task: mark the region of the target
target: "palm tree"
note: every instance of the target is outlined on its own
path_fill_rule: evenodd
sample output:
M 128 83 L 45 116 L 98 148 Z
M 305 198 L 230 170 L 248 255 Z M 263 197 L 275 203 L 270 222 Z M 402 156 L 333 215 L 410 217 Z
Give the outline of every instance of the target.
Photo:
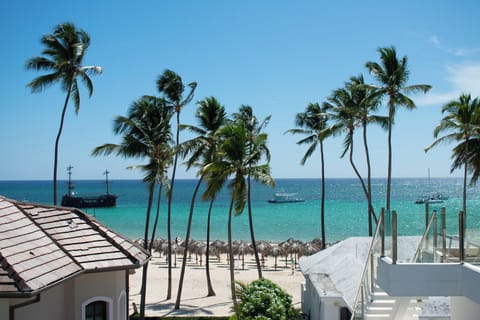
M 213 162 L 215 159 L 217 145 L 215 134 L 221 127 L 227 123 L 227 118 L 224 106 L 220 104 L 214 96 L 206 98 L 198 103 L 199 107 L 196 112 L 196 116 L 201 126 L 182 125 L 180 129 L 187 129 L 197 134 L 196 138 L 187 141 L 182 144 L 186 153 L 192 154 L 187 163 L 187 170 L 194 166 L 199 166 L 200 169 L 198 173 L 200 177 L 194 190 L 192 197 L 185 241 L 185 247 L 176 300 L 175 309 L 179 309 L 180 304 L 187 258 L 187 250 L 190 237 L 190 233 L 194 207 L 195 202 L 198 191 L 204 179 L 204 172 L 202 168 L 209 163 Z M 206 272 L 208 291 L 207 296 L 214 296 L 215 294 L 211 282 L 209 270 L 209 248 L 210 236 L 209 231 L 211 210 L 209 210 L 208 216 L 207 227 Z M 215 198 L 210 198 L 212 204 Z
M 391 178 L 392 164 L 392 128 L 394 121 L 396 106 L 403 106 L 410 110 L 416 108 L 414 101 L 406 95 L 412 93 L 420 92 L 427 93 L 432 87 L 425 84 L 407 85 L 409 77 L 409 72 L 407 64 L 407 57 L 398 58 L 394 46 L 381 48 L 377 50 L 380 54 L 381 64 L 374 62 L 367 62 L 366 67 L 374 76 L 380 84 L 380 87 L 375 87 L 381 95 L 386 96 L 388 100 L 388 160 L 387 184 L 386 197 L 386 211 L 390 211 Z
M 323 142 L 332 132 L 327 126 L 327 117 L 326 108 L 322 107 L 317 103 L 312 103 L 307 106 L 305 111 L 296 115 L 295 123 L 297 128 L 291 129 L 285 132 L 287 133 L 307 135 L 306 137 L 296 142 L 300 145 L 308 144 L 308 148 L 301 161 L 302 166 L 306 163 L 307 159 L 313 154 L 318 146 L 320 147 L 321 173 L 322 178 L 321 191 L 321 225 L 322 249 L 325 249 L 326 245 L 325 232 L 325 172 L 324 149 Z
M 47 34 L 41 38 L 41 43 L 45 48 L 42 52 L 42 56 L 37 56 L 28 60 L 26 64 L 26 68 L 38 71 L 44 71 L 51 72 L 33 79 L 28 85 L 33 93 L 41 92 L 45 88 L 60 82 L 62 90 L 66 92 L 66 96 L 61 115 L 60 125 L 58 131 L 55 142 L 53 179 L 53 204 L 57 205 L 57 178 L 58 156 L 59 143 L 63 128 L 65 116 L 70 97 L 73 99 L 76 114 L 78 114 L 80 107 L 80 101 L 79 80 L 86 86 L 90 97 L 93 92 L 93 85 L 89 76 L 99 74 L 103 71 L 100 66 L 82 66 L 83 59 L 90 44 L 90 37 L 84 30 L 78 29 L 71 23 L 63 23 L 56 26 L 54 30 L 53 34 Z
M 261 158 L 263 154 L 257 146 L 249 149 L 249 132 L 241 123 L 233 123 L 222 127 L 216 135 L 219 140 L 216 160 L 204 167 L 207 175 L 207 185 L 204 197 L 210 198 L 215 196 L 222 188 L 228 180 L 228 187 L 230 191 L 231 198 L 228 216 L 228 248 L 230 259 L 230 269 L 231 291 L 234 309 L 237 305 L 235 290 L 234 261 L 233 257 L 232 234 L 232 215 L 234 209 L 236 214 L 243 212 L 247 199 L 248 186 L 245 177 L 250 175 L 254 180 L 259 181 L 263 184 L 273 185 L 273 180 L 270 174 L 270 169 L 269 164 L 257 165 L 256 160 Z M 260 145 L 266 143 L 261 140 Z
M 129 110 L 128 117 L 119 116 L 115 119 L 114 126 L 114 133 L 118 135 L 122 135 L 122 142 L 119 144 L 105 144 L 95 148 L 92 153 L 93 156 L 115 154 L 127 158 L 135 158 L 137 159 L 148 158 L 148 163 L 144 165 L 134 166 L 130 168 L 138 168 L 145 172 L 143 180 L 148 186 L 149 194 L 146 215 L 145 231 L 144 235 L 143 244 L 144 248 L 150 252 L 152 240 L 150 242 L 148 236 L 150 219 L 155 187 L 156 183 L 164 181 L 166 173 L 166 168 L 170 164 L 172 155 L 170 145 L 172 142 L 171 130 L 169 122 L 173 114 L 172 109 L 165 105 L 165 100 L 150 96 L 144 96 L 133 103 Z M 144 319 L 146 292 L 146 286 L 148 263 L 145 263 L 143 270 L 141 292 L 140 315 L 141 319 Z M 154 236 L 154 230 L 151 235 Z
M 466 215 L 466 201 L 467 175 L 469 171 L 468 165 L 470 161 L 474 165 L 478 164 L 478 153 L 471 153 L 471 146 L 478 152 L 478 142 L 480 138 L 480 100 L 478 97 L 473 99 L 470 94 L 461 94 L 457 100 L 453 100 L 449 102 L 442 107 L 442 113 L 446 114 L 439 124 L 434 130 L 433 135 L 436 140 L 429 146 L 425 150 L 426 152 L 440 143 L 445 142 L 450 142 L 455 141 L 460 142 L 455 148 L 452 157 L 456 158 L 452 167 L 452 171 L 463 166 L 464 170 L 463 185 L 463 211 Z M 439 137 L 440 134 L 445 132 L 446 135 Z
M 367 138 L 367 125 L 370 123 L 379 123 L 386 128 L 387 122 L 387 118 L 370 114 L 376 110 L 379 104 L 379 96 L 373 88 L 365 85 L 363 75 L 356 77 L 351 77 L 349 82 L 346 83 L 344 88 L 335 90 L 324 105 L 333 112 L 332 117 L 336 120 L 336 124 L 334 125 L 335 131 L 347 131 L 344 141 L 344 150 L 341 156 L 343 158 L 348 150 L 349 152 L 349 161 L 356 175 L 360 181 L 368 203 L 368 224 L 369 236 L 372 236 L 372 218 L 377 221 L 372 203 L 371 192 L 371 166 Z M 354 140 L 354 132 L 357 127 L 362 127 L 362 133 L 365 156 L 367 167 L 367 185 L 353 160 Z
M 248 130 L 248 146 L 247 146 L 249 154 L 254 154 L 254 148 L 257 147 L 261 155 L 265 155 L 267 162 L 270 162 L 270 153 L 268 148 L 265 143 L 267 137 L 265 133 L 262 133 L 263 128 L 267 125 L 271 117 L 272 116 L 267 116 L 260 124 L 257 119 L 253 114 L 253 110 L 251 106 L 247 105 L 243 105 L 239 108 L 239 112 L 233 115 L 235 121 L 236 121 L 243 125 Z M 262 277 L 262 270 L 255 238 L 254 233 L 252 208 L 251 203 L 251 177 L 249 173 L 247 177 L 247 202 L 248 206 L 249 228 L 251 237 L 251 241 L 257 267 L 259 280 Z M 260 160 L 260 158 L 254 159 L 249 164 L 250 167 Z M 261 141 L 264 143 L 259 143 Z
M 190 91 L 187 96 L 183 98 L 185 87 L 180 76 L 174 72 L 168 69 L 157 79 L 157 89 L 163 94 L 167 104 L 170 107 L 176 112 L 176 123 L 177 125 L 175 143 L 175 147 L 178 148 L 180 143 L 179 141 L 180 123 L 180 114 L 184 106 L 192 100 L 197 83 L 195 82 L 189 83 Z M 171 298 L 172 283 L 171 240 L 171 219 L 172 197 L 175 179 L 178 156 L 178 152 L 175 153 L 170 184 L 170 189 L 168 193 L 168 204 L 167 223 L 168 245 L 168 276 L 167 299 Z

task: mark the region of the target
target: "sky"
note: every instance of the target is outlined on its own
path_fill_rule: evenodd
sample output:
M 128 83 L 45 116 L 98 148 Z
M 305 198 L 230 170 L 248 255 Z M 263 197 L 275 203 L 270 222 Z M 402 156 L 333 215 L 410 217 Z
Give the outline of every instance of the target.
M 480 1 L 460 1 L 313 1 L 253 0 L 231 1 L 218 0 L 110 1 L 32 1 L 18 0 L 3 2 L 0 14 L 0 35 L 2 39 L 0 83 L 0 180 L 52 180 L 54 145 L 65 95 L 57 84 L 33 95 L 26 84 L 43 73 L 24 69 L 26 60 L 42 53 L 41 36 L 52 32 L 58 23 L 71 22 L 91 36 L 91 42 L 83 64 L 102 66 L 103 74 L 92 77 L 94 92 L 90 99 L 85 87 L 80 87 L 81 104 L 78 116 L 69 104 L 59 150 L 59 179 L 68 179 L 66 166 L 73 165 L 73 179 L 103 179 L 102 171 L 109 170 L 111 179 L 140 179 L 143 173 L 126 168 L 146 161 L 109 156 L 92 157 L 91 152 L 97 146 L 121 141 L 113 132 L 113 118 L 126 114 L 131 103 L 145 94 L 158 95 L 156 80 L 165 69 L 171 69 L 180 75 L 185 83 L 198 82 L 193 101 L 181 112 L 181 123 L 197 124 L 195 117 L 196 102 L 214 95 L 231 115 L 243 104 L 251 105 L 259 120 L 271 115 L 271 119 L 266 129 L 271 156 L 272 177 L 277 178 L 321 178 L 319 153 L 314 154 L 303 167 L 300 161 L 307 148 L 295 143 L 303 137 L 284 133 L 295 126 L 295 116 L 313 102 L 321 103 L 336 89 L 342 87 L 351 76 L 363 74 L 368 83 L 377 83 L 364 66 L 367 61 L 379 61 L 378 47 L 394 46 L 399 57 L 407 56 L 410 73 L 409 84 L 428 84 L 432 86 L 430 93 L 411 96 L 418 107 L 412 111 L 401 109 L 397 111 L 393 133 L 392 177 L 436 177 L 459 177 L 461 172 L 450 173 L 452 145 L 441 145 L 425 153 L 424 148 L 434 141 L 433 130 L 442 118 L 441 106 L 465 92 L 480 96 L 480 20 L 478 16 Z M 325 169 L 327 178 L 347 178 L 355 176 L 347 158 L 341 159 L 343 137 L 339 136 L 325 141 Z M 373 176 L 381 178 L 387 176 L 387 136 L 384 130 L 371 126 L 368 134 Z M 359 136 L 355 141 L 355 160 L 361 173 L 365 175 L 365 164 Z M 177 178 L 195 178 L 195 172 L 186 172 L 184 166 L 179 166 Z M 186 133 L 181 133 L 181 140 L 193 138 Z M 386 114 L 386 108 L 380 108 L 378 114 Z

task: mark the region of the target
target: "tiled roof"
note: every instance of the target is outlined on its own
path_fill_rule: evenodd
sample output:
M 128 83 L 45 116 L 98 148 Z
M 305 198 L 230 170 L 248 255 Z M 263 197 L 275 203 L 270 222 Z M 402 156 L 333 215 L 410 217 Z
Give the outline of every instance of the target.
M 130 240 L 109 229 L 85 213 L 77 209 L 18 202 L 0 196 L 0 295 L 31 294 L 79 273 L 86 272 L 136 268 L 144 264 L 149 257 L 146 251 L 136 245 Z

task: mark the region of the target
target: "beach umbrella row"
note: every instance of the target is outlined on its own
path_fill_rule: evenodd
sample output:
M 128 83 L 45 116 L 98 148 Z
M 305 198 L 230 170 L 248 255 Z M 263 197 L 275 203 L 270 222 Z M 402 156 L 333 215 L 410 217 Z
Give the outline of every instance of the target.
M 289 259 L 293 266 L 296 266 L 298 259 L 302 256 L 306 256 L 311 255 L 321 250 L 322 246 L 322 242 L 318 237 L 308 242 L 304 242 L 291 238 L 278 243 L 261 240 L 256 242 L 258 252 L 260 253 L 263 267 L 265 267 L 265 257 L 275 257 L 275 270 L 277 267 L 277 257 L 285 257 L 285 266 L 288 267 Z M 202 265 L 203 261 L 203 257 L 206 253 L 206 241 L 195 240 L 191 239 L 188 246 L 189 257 L 190 261 L 195 254 L 195 262 Z M 242 268 L 245 268 L 245 255 L 253 254 L 253 248 L 250 242 L 242 240 L 234 240 L 232 243 L 234 255 L 238 257 L 242 262 Z M 209 256 L 216 256 L 219 261 L 221 254 L 228 254 L 228 245 L 226 241 L 220 240 L 215 240 L 210 243 Z M 153 243 L 153 250 L 161 255 L 167 255 L 168 245 L 168 241 L 163 238 L 156 238 Z M 177 237 L 172 243 L 172 252 L 176 261 L 176 255 L 182 253 L 185 248 L 185 242 Z M 140 239 L 136 241 L 139 245 L 143 245 L 143 240 Z

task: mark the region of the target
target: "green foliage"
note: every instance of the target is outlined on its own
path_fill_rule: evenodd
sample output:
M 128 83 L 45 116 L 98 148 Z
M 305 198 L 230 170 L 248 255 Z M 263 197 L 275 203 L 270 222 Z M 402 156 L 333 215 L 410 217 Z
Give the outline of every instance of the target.
M 252 319 L 259 320 L 292 320 L 301 319 L 300 311 L 293 308 L 292 297 L 277 285 L 268 279 L 262 278 L 263 279 L 256 280 L 247 285 L 237 282 L 237 294 L 240 301 L 235 311 L 237 315 L 230 319 L 248 320 Z

